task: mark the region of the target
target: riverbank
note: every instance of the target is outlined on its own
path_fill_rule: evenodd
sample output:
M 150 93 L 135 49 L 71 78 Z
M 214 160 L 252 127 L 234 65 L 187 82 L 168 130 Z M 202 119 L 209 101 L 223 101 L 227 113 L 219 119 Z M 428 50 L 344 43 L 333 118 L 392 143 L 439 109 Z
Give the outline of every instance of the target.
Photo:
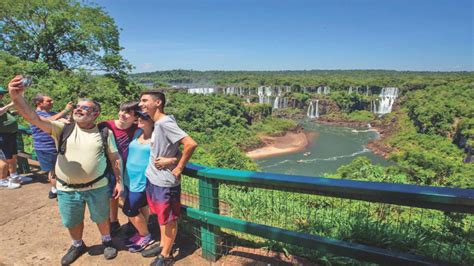
M 247 152 L 246 155 L 252 159 L 261 159 L 286 154 L 302 151 L 306 149 L 314 140 L 317 136 L 317 133 L 313 132 L 304 132 L 304 130 L 300 130 L 296 132 L 287 132 L 282 136 L 264 136 L 260 138 L 264 144 L 264 146 Z
M 366 147 L 370 150 L 375 154 L 383 157 L 387 159 L 389 155 L 394 149 L 385 144 L 385 140 L 393 133 L 391 129 L 387 126 L 380 123 L 380 121 L 363 122 L 357 121 L 332 120 L 318 119 L 318 120 L 314 122 L 329 125 L 343 126 L 352 127 L 364 127 L 368 129 L 378 133 L 379 137 L 376 139 L 372 140 L 367 143 Z

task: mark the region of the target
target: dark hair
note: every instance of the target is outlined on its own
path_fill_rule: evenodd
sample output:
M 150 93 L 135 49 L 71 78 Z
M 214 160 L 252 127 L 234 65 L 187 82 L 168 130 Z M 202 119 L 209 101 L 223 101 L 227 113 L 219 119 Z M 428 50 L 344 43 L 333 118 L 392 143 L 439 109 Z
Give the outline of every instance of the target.
M 141 111 L 137 111 L 135 114 L 140 118 L 144 119 L 145 120 L 150 120 L 151 118 L 148 114 L 144 113 Z
M 129 101 L 121 104 L 119 109 L 120 111 L 124 111 L 128 113 L 131 113 L 133 110 L 133 113 L 136 117 L 137 113 L 138 109 L 139 111 L 138 102 L 136 101 Z
M 41 94 L 43 93 L 39 93 L 32 99 L 32 103 L 34 106 L 38 106 L 39 104 L 43 102 L 44 98 L 47 95 Z
M 142 92 L 141 92 L 140 96 L 146 95 L 150 95 L 156 99 L 160 99 L 162 103 L 162 109 L 164 109 L 166 103 L 166 99 L 164 93 L 160 91 L 156 90 L 147 90 Z

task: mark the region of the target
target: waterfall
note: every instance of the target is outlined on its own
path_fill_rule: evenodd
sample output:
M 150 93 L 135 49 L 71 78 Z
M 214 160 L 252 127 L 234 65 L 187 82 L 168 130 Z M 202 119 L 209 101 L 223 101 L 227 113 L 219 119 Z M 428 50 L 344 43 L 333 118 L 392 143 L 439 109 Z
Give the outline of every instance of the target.
M 320 85 L 317 89 L 317 94 L 321 94 L 322 92 L 322 88 Z
M 282 108 L 282 105 L 281 100 L 282 102 L 281 96 L 281 92 L 282 92 L 280 88 L 278 88 L 278 92 L 277 96 L 274 101 L 273 108 L 275 109 Z
M 371 112 L 376 113 L 377 107 L 376 106 L 376 102 L 377 101 L 373 100 L 371 102 Z
M 216 92 L 216 89 L 214 88 L 190 88 L 186 91 L 190 94 L 211 94 Z
M 260 87 L 258 87 L 257 90 L 257 94 L 259 98 L 259 103 L 262 104 L 264 103 L 264 92 L 263 94 L 264 87 L 262 86 Z
M 384 87 L 386 88 L 382 88 L 382 90 L 379 96 L 379 108 L 375 109 L 377 114 L 383 115 L 384 114 L 391 113 L 393 104 L 398 96 L 398 88 L 394 87 Z
M 348 92 L 348 94 L 352 94 L 353 89 L 352 86 L 350 86 Z
M 270 87 L 265 87 L 265 103 L 270 104 L 271 104 L 271 97 L 273 93 L 272 88 Z
M 274 101 L 273 108 L 274 109 L 278 109 L 279 107 L 280 96 L 278 95 L 275 99 Z
M 324 89 L 324 94 L 329 94 L 330 92 L 330 88 L 325 86 Z
M 310 119 L 318 118 L 319 116 L 319 100 L 316 100 L 316 104 L 314 106 L 313 101 L 310 101 L 310 105 L 308 107 L 307 113 L 307 117 L 312 118 Z

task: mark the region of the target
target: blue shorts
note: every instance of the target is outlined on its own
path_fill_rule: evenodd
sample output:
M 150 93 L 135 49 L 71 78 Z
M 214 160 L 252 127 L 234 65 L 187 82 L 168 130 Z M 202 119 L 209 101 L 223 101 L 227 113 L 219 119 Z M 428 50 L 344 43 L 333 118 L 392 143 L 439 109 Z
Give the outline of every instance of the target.
M 55 150 L 36 150 L 36 153 L 38 161 L 39 161 L 41 170 L 46 171 L 50 171 L 54 170 L 57 158 L 57 151 Z
M 139 214 L 139 210 L 144 207 L 147 206 L 147 202 L 146 191 L 138 192 L 131 192 L 128 187 L 124 186 L 124 193 L 123 197 L 126 199 L 122 208 L 123 213 L 128 217 L 134 217 L 138 215 Z
M 6 159 L 12 159 L 14 154 L 15 156 L 17 153 L 17 133 L 0 133 L 0 148 L 5 156 Z
M 68 228 L 71 228 L 83 223 L 86 203 L 88 207 L 92 221 L 99 224 L 105 221 L 109 218 L 109 188 L 105 186 L 99 188 L 83 191 L 62 191 L 58 190 L 57 194 L 59 211 L 63 225 Z

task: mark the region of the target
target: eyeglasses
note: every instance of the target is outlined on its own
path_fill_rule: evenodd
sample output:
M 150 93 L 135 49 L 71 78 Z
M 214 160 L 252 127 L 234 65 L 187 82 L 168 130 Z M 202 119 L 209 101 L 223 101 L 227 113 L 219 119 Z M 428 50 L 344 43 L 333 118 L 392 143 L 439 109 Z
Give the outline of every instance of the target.
M 75 105 L 75 109 L 80 109 L 86 111 L 92 110 L 93 107 L 82 105 Z

